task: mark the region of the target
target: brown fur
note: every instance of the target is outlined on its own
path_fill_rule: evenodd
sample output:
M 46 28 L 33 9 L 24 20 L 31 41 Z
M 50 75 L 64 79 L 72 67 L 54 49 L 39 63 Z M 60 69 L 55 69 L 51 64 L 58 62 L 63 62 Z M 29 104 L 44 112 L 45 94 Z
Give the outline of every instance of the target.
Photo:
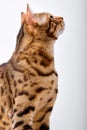
M 61 17 L 54 17 L 52 16 L 48 13 L 44 13 L 32 14 L 29 8 L 29 6 L 27 6 L 27 10 L 26 14 L 22 13 L 21 14 L 21 27 L 19 33 L 17 37 L 17 42 L 15 50 L 11 58 L 7 63 L 0 66 L 0 130 L 49 130 L 49 119 L 58 91 L 57 84 L 58 76 L 56 71 L 55 70 L 54 60 L 53 49 L 54 43 L 58 36 L 58 32 L 63 28 L 63 18 Z

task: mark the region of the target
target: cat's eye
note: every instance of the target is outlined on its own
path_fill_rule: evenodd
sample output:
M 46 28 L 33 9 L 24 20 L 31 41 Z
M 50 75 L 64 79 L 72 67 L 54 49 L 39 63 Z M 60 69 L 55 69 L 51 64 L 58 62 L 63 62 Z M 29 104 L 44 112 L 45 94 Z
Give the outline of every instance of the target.
M 50 18 L 54 18 L 51 14 Z

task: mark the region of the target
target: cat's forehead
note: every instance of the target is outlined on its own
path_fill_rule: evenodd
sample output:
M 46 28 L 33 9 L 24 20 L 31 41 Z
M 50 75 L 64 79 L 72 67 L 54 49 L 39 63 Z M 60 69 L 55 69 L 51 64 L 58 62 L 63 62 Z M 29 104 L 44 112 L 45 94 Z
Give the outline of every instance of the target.
M 45 12 L 41 13 L 34 13 L 34 17 L 39 24 L 39 25 L 46 24 L 48 21 L 50 17 L 50 14 Z
M 35 18 L 37 22 L 38 20 L 39 25 L 45 24 L 48 23 L 48 22 L 50 18 L 50 14 L 45 12 L 41 13 L 36 13 L 34 14 L 34 18 Z
M 34 16 L 37 17 L 48 17 L 52 14 L 45 12 L 41 13 L 34 13 Z

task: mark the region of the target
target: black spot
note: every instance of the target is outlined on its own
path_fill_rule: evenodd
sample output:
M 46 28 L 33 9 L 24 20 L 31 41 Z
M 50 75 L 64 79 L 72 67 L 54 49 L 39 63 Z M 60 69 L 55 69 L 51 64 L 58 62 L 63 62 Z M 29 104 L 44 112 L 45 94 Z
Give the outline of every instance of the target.
M 24 87 L 27 87 L 29 85 L 26 83 L 25 82 Z
M 10 85 L 10 77 L 9 77 L 9 73 L 8 70 L 6 70 L 6 79 L 7 79 L 7 82 L 9 86 L 12 86 Z M 10 90 L 11 91 L 11 90 Z M 11 93 L 12 93 L 12 92 Z
M 3 96 L 4 92 L 4 90 L 1 86 L 1 96 Z
M 0 78 L 3 79 L 4 77 L 4 73 L 1 73 L 1 77 Z
M 36 55 L 36 52 L 33 52 L 33 55 Z
M 56 95 L 58 93 L 58 89 L 55 89 Z
M 51 98 L 47 101 L 50 102 L 52 101 L 52 98 Z
M 45 51 L 41 49 L 40 51 L 39 49 L 39 54 L 42 58 L 41 62 L 39 63 L 43 66 L 46 67 L 50 65 L 53 60 L 53 57 L 49 57 L 51 56 Z
M 14 81 L 14 87 L 18 86 L 17 85 L 16 81 Z
M 37 82 L 33 82 L 31 85 L 32 88 L 34 86 L 37 85 L 39 84 Z
M 15 100 L 13 98 L 13 104 L 15 104 Z
M 2 114 L 1 116 L 0 114 L 0 121 L 3 117 Z
M 4 103 L 5 107 L 6 105 L 6 100 Z
M 3 121 L 3 123 L 2 121 L 3 125 L 9 125 L 7 122 Z
M 12 100 L 10 96 L 8 96 L 8 102 L 9 100 L 8 104 L 9 102 L 9 107 L 12 108 Z
M 43 123 L 40 127 L 40 130 L 49 130 L 49 126 L 47 124 Z
M 12 123 L 14 123 L 14 120 L 12 120 Z
M 23 128 L 23 130 L 33 130 L 33 128 L 29 125 L 26 124 Z
M 51 72 L 45 73 L 44 74 L 43 70 L 41 70 L 38 68 L 32 66 L 32 67 L 38 74 L 38 75 L 42 76 L 46 77 L 44 76 L 49 76 L 53 74 L 55 74 L 57 76 L 59 75 L 53 70 L 49 71 Z
M 28 96 L 30 94 L 28 92 L 24 91 L 21 92 L 17 94 L 20 96 L 24 95 Z
M 23 81 L 20 79 L 18 79 L 18 83 L 22 83 Z
M 6 122 L 3 121 L 3 123 L 2 121 L 3 125 L 6 125 Z
M 50 61 L 44 58 L 43 58 L 40 63 L 42 66 L 47 67 L 52 63 L 52 60 L 50 60 Z
M 17 109 L 14 109 L 14 113 L 17 112 Z
M 51 83 L 52 85 L 54 82 L 54 80 L 52 80 Z
M 43 87 L 40 87 L 35 90 L 37 93 L 41 93 L 43 91 L 47 89 Z
M 36 98 L 36 95 L 30 95 L 29 100 L 32 100 Z
M 14 75 L 12 73 L 11 75 L 12 79 L 14 79 Z
M 51 112 L 53 108 L 54 107 L 49 107 L 46 111 L 46 113 Z
M 35 64 L 38 62 L 36 58 L 34 61 Z
M 1 112 L 4 113 L 5 112 L 4 107 L 1 106 Z
M 15 97 L 17 97 L 17 89 L 15 89 Z M 14 99 L 14 101 L 15 101 L 15 100 Z
M 34 111 L 35 109 L 35 107 L 31 106 L 30 106 L 26 108 L 22 111 L 17 114 L 17 116 L 22 117 L 22 116 L 27 114 L 31 111 Z
M 15 125 L 14 128 L 18 127 L 24 123 L 23 121 L 19 121 L 18 123 L 17 121 Z
M 35 121 L 37 122 L 41 122 L 45 117 L 45 115 L 44 115 L 37 120 Z
M 28 81 L 29 79 L 29 77 L 25 75 L 24 76 L 24 81 Z
M 31 76 L 35 76 L 37 75 L 32 72 L 30 72 L 29 75 Z

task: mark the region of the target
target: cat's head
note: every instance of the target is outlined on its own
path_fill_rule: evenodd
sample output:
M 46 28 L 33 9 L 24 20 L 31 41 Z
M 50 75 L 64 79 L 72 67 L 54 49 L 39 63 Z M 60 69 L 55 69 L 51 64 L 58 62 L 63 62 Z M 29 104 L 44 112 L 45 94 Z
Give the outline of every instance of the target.
M 35 13 L 33 14 L 30 10 L 29 5 L 27 5 L 27 10 L 25 15 L 25 13 L 21 13 L 21 23 L 24 27 L 24 32 L 30 34 L 28 35 L 32 35 L 34 38 L 39 39 L 48 40 L 46 39 L 51 40 L 56 40 L 58 36 L 58 34 L 60 31 L 61 30 L 64 28 L 64 22 L 62 17 L 54 16 L 48 13 Z

